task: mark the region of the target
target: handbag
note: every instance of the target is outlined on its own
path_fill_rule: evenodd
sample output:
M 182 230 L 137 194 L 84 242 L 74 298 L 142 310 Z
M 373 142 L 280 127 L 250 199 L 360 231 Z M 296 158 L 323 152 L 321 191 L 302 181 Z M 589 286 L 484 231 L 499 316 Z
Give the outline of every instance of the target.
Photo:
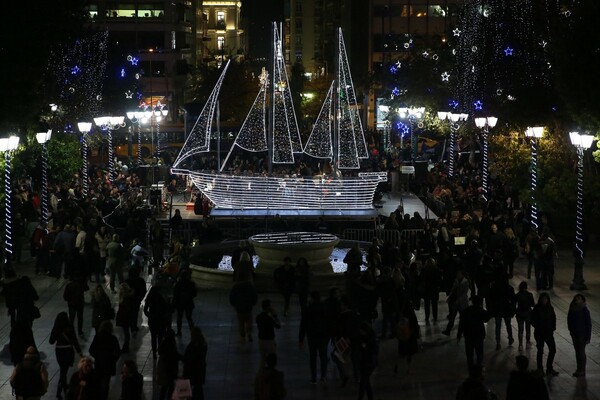
M 193 397 L 192 396 L 192 391 L 191 384 L 189 379 L 176 379 L 175 382 L 174 390 L 172 395 L 171 400 L 179 400 Z

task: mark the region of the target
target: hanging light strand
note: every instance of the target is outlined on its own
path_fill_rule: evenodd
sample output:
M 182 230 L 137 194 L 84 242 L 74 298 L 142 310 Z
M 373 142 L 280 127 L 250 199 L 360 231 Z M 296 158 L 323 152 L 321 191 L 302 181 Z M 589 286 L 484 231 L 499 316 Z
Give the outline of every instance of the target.
M 578 253 L 579 251 L 579 256 L 582 260 L 584 256 L 583 245 L 583 189 L 584 185 L 583 176 L 583 163 L 584 149 L 581 147 L 577 147 L 578 160 L 577 167 L 577 189 L 576 212 L 576 221 L 575 244 L 575 248 Z
M 531 195 L 531 223 L 534 230 L 537 231 L 539 227 L 538 223 L 537 206 L 536 196 L 537 184 L 537 141 L 534 136 L 531 140 L 531 181 L 530 185 Z
M 45 226 L 47 226 L 48 220 L 48 180 L 47 176 L 48 164 L 48 152 L 47 145 L 45 142 L 42 146 L 42 187 L 41 210 L 41 223 Z
M 488 143 L 489 137 L 489 131 L 487 125 L 483 131 L 483 165 L 482 178 L 483 194 L 483 198 L 486 202 L 488 201 L 489 181 L 489 166 L 488 153 L 489 141 Z

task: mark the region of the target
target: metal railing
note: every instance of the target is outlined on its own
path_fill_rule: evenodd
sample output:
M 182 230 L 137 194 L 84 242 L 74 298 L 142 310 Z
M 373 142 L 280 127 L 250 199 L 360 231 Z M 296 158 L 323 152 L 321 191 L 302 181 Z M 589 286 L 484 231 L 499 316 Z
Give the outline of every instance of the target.
M 356 229 L 350 228 L 343 231 L 343 238 L 346 240 L 367 242 L 371 242 L 376 237 L 385 242 L 390 242 L 398 246 L 402 243 L 408 243 L 411 250 L 417 249 L 418 247 L 420 238 L 424 231 L 423 229 L 406 229 L 402 230 L 388 229 Z

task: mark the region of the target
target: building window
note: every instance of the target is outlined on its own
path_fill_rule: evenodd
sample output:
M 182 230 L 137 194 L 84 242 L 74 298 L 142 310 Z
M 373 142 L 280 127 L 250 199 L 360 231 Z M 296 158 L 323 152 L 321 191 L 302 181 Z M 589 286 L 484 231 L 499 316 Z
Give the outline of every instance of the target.
M 295 32 L 298 33 L 302 33 L 302 20 L 300 19 L 296 19 L 295 24 Z
M 226 29 L 225 16 L 225 12 L 223 11 L 217 11 L 217 29 L 221 30 L 225 30 Z
M 218 50 L 223 50 L 225 45 L 225 38 L 223 37 L 218 37 L 217 40 L 217 46 Z
M 302 2 L 299 0 L 297 0 L 295 10 L 296 14 L 302 14 Z
M 298 47 L 302 47 L 302 36 L 295 36 L 295 45 L 298 49 Z

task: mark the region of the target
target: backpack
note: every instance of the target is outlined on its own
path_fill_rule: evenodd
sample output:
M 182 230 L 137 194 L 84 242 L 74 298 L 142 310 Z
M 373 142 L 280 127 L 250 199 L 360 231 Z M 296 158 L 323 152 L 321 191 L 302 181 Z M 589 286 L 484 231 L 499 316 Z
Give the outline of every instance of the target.
M 40 361 L 33 365 L 24 365 L 21 362 L 17 367 L 13 382 L 11 383 L 17 396 L 21 396 L 25 398 L 37 396 L 42 396 L 46 393 L 42 379 L 41 370 L 42 365 Z
M 396 335 L 397 339 L 405 341 L 410 339 L 411 335 L 411 332 L 410 321 L 408 318 L 404 317 L 400 317 L 396 326 Z

